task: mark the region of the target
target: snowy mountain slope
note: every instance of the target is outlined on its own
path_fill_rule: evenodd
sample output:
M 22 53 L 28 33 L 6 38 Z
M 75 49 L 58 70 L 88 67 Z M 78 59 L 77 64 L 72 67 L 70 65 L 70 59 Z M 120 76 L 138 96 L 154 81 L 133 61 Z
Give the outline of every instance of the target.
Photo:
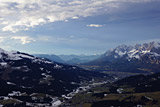
M 145 43 L 141 45 L 142 44 L 137 44 L 133 46 L 122 45 L 108 51 L 99 58 L 95 60 L 85 64 L 88 65 L 93 65 L 104 66 L 102 67 L 107 66 L 107 69 L 110 70 L 120 71 L 129 72 L 135 72 L 144 71 L 146 72 L 151 71 L 155 72 L 159 70 L 160 68 L 160 43 L 156 42 L 151 42 L 149 43 Z
M 109 77 L 106 75 L 99 73 L 84 70 L 75 66 L 71 66 L 58 63 L 54 62 L 44 59 L 38 58 L 28 54 L 16 51 L 13 51 L 9 52 L 2 49 L 0 49 L 0 98 L 2 98 L 2 102 L 0 99 L 0 104 L 4 102 L 6 97 L 8 98 L 9 95 L 13 95 L 11 98 L 6 101 L 16 99 L 16 104 L 21 104 L 25 104 L 20 106 L 26 106 L 26 101 L 27 102 L 30 102 L 28 104 L 33 106 L 34 104 L 32 103 L 41 104 L 46 104 L 45 106 L 51 103 L 52 102 L 54 97 L 65 95 L 71 92 L 78 87 L 90 82 L 94 79 L 95 80 L 100 78 L 106 80 L 111 77 Z M 36 96 L 41 96 L 40 98 Z
M 159 57 L 160 55 L 160 43 L 156 42 L 149 42 L 151 43 L 146 44 L 148 43 L 141 44 L 143 45 L 137 44 L 135 46 L 131 46 L 123 45 L 119 46 L 112 50 L 107 51 L 103 56 L 103 58 L 105 54 L 107 56 L 105 57 L 109 57 L 113 56 L 115 58 L 113 59 L 120 58 L 124 57 L 129 60 L 133 58 L 139 59 L 143 56 L 145 55 L 149 55 L 155 57 Z

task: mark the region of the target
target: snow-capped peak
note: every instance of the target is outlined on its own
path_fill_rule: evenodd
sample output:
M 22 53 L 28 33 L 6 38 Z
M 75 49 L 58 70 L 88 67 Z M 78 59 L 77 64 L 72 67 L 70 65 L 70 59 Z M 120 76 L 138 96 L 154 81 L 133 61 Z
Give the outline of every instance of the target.
M 114 56 L 114 58 L 118 58 L 118 57 L 120 58 L 125 56 L 127 60 L 128 57 L 129 59 L 133 58 L 140 59 L 140 57 L 144 55 L 149 54 L 153 56 L 153 55 L 158 56 L 160 56 L 160 43 L 156 42 L 151 42 L 149 43 L 145 43 L 141 45 L 142 44 L 137 44 L 133 46 L 121 45 L 117 47 L 114 49 L 110 50 L 105 53 L 106 56 Z

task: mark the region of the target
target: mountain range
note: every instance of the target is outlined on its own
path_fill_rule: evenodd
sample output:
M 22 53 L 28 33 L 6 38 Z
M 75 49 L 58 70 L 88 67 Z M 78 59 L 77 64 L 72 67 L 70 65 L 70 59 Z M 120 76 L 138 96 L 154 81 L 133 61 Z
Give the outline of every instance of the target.
M 111 49 L 107 51 L 97 59 L 89 62 L 87 63 L 81 64 L 85 66 L 82 66 L 82 67 L 94 70 L 114 71 L 131 72 L 142 72 L 140 73 L 146 72 L 150 72 L 148 73 L 154 72 L 158 72 L 160 69 L 160 43 L 156 42 L 149 42 L 151 43 L 137 44 L 133 46 L 121 45 L 113 49 Z
M 32 107 L 57 107 L 61 104 L 67 106 L 72 104 L 78 107 L 84 102 L 86 105 L 90 105 L 93 107 L 105 106 L 103 105 L 109 104 L 109 107 L 113 105 L 118 106 L 126 107 L 130 106 L 147 105 L 155 104 L 156 106 L 160 101 L 156 98 L 160 98 L 156 95 L 160 90 L 159 85 L 159 81 L 160 73 L 156 72 L 160 72 L 160 43 L 156 42 L 149 42 L 151 43 L 137 44 L 133 46 L 123 45 L 117 47 L 109 50 L 101 56 L 74 56 L 76 55 L 67 56 L 63 55 L 63 59 L 70 61 L 79 60 L 94 60 L 82 64 L 78 62 L 77 66 L 65 64 L 66 62 L 65 60 L 63 64 L 57 62 L 62 61 L 60 56 L 50 55 L 43 55 L 38 57 L 25 53 L 17 51 L 10 51 L 10 52 L 0 49 L 0 106 L 7 107 L 14 107 L 12 106 L 21 107 L 27 106 Z M 133 76 L 119 80 L 114 76 L 110 76 L 106 74 L 110 71 L 112 71 L 116 73 L 120 72 L 129 73 L 148 73 L 146 74 L 156 73 L 149 76 L 143 75 Z M 144 92 L 154 94 L 154 96 L 150 96 L 149 94 L 145 95 Z M 102 100 L 98 97 L 103 95 Z M 105 97 L 109 94 L 110 97 Z M 86 100 L 81 100 L 83 98 Z M 82 92 L 82 97 L 80 97 L 81 95 Z M 118 80 L 115 82 L 113 81 Z
M 34 54 L 34 56 L 42 58 L 46 58 L 53 61 L 60 63 L 68 64 L 72 65 L 76 65 L 77 64 L 89 62 L 98 58 L 100 55 L 72 55 L 74 54 L 68 55 L 61 55 L 47 54 Z

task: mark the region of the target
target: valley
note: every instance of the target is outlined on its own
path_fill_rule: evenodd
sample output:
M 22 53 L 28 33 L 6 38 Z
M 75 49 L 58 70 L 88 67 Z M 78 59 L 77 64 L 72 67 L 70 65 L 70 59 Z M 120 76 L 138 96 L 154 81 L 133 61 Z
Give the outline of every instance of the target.
M 87 91 L 88 92 L 83 92 L 79 93 L 76 95 L 70 100 L 67 102 L 71 105 L 68 107 L 156 107 L 160 106 L 160 96 L 159 98 L 160 93 L 160 89 L 159 85 L 160 81 L 160 73 L 157 73 L 159 74 L 155 74 L 146 76 L 141 75 L 128 77 L 118 81 L 100 85 L 101 86 L 94 87 Z M 64 107 L 66 106 L 61 106 Z
M 0 106 L 7 107 L 20 107 L 24 106 L 31 107 L 93 107 L 155 107 L 160 104 L 159 96 L 160 90 L 160 75 L 159 71 L 160 53 L 159 54 L 160 47 L 159 43 L 152 42 L 147 44 L 139 45 L 136 52 L 132 53 L 135 48 L 135 46 L 130 49 L 130 46 L 119 46 L 111 51 L 107 52 L 96 59 L 92 61 L 86 63 L 82 63 L 71 65 L 54 61 L 55 57 L 57 61 L 57 56 L 49 56 L 45 58 L 46 55 L 42 57 L 38 57 L 25 53 L 17 51 L 11 51 L 11 52 L 1 49 L 0 52 Z M 128 57 L 131 53 L 133 57 Z
M 160 0 L 0 0 L 0 107 L 160 107 Z

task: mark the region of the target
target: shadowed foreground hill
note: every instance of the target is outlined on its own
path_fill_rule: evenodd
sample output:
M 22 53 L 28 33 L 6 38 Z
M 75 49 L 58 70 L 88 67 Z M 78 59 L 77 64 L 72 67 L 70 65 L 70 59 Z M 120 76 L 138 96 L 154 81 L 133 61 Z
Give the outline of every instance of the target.
M 4 105 L 2 104 L 8 103 L 12 105 L 13 104 L 15 105 L 22 104 L 26 105 L 26 102 L 29 102 L 29 105 L 33 105 L 32 103 L 46 104 L 51 104 L 55 101 L 53 101 L 54 97 L 61 96 L 65 94 L 67 94 L 71 92 L 78 87 L 81 86 L 94 79 L 102 78 L 107 79 L 108 76 L 103 74 L 84 70 L 75 66 L 71 66 L 58 63 L 54 62 L 44 59 L 38 58 L 28 54 L 19 52 L 8 52 L 4 50 L 1 49 L 0 52 L 0 96 L 5 100 L 0 100 L 0 104 Z M 14 102 L 13 100 L 14 97 Z

